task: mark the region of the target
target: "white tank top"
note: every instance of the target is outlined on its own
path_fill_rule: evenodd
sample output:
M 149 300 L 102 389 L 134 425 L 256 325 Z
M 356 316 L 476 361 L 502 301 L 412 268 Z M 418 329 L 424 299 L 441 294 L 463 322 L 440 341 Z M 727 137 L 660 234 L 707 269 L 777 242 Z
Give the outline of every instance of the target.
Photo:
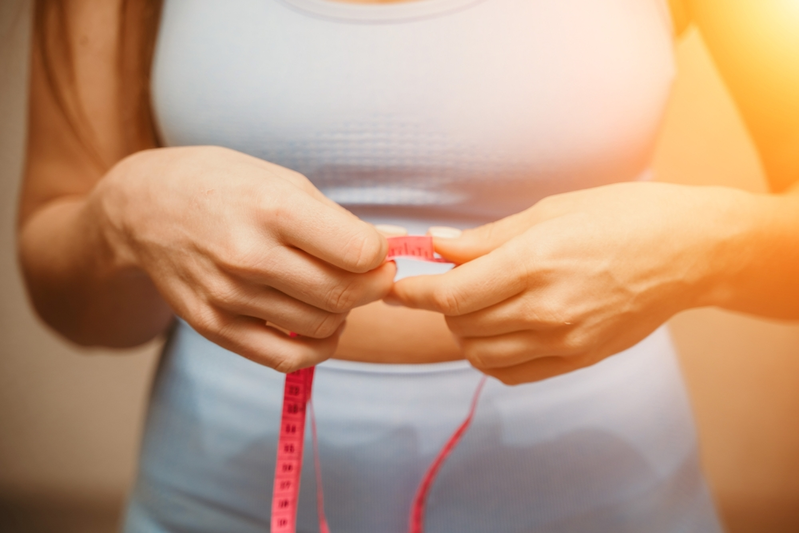
M 224 3 L 169 1 L 165 10 L 153 80 L 154 111 L 166 145 L 216 144 L 230 147 L 301 172 L 332 199 L 366 219 L 404 219 L 472 225 L 504 217 L 527 208 L 546 195 L 645 177 L 674 72 L 670 21 L 663 0 L 426 0 L 388 5 L 341 4 L 323 0 L 238 0 Z
M 233 148 L 304 173 L 328 196 L 369 221 L 400 223 L 419 233 L 430 224 L 475 225 L 522 211 L 546 195 L 645 177 L 673 74 L 671 29 L 664 0 L 424 0 L 388 5 L 352 5 L 314 0 L 166 0 L 158 42 L 152 89 L 157 122 L 166 145 L 216 144 Z M 542 382 L 511 387 L 489 379 L 468 434 L 441 470 L 428 499 L 426 532 L 682 533 L 721 531 L 699 469 L 690 410 L 667 332 L 663 328 L 638 345 L 595 366 Z M 166 348 L 153 390 L 137 479 L 124 525 L 127 533 L 173 531 L 267 532 L 282 392 L 282 375 L 215 346 L 180 321 Z M 333 533 L 405 533 L 411 499 L 428 464 L 464 416 L 479 374 L 463 362 L 404 366 L 329 361 L 317 368 L 314 396 L 327 515 Z M 316 531 L 313 463 L 306 460 L 301 483 L 299 531 Z

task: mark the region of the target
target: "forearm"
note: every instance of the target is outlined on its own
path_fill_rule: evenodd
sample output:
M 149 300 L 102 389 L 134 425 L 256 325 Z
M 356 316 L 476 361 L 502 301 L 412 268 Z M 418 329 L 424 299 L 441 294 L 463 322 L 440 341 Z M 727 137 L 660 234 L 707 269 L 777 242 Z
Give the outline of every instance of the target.
M 107 229 L 90 196 L 63 198 L 48 203 L 26 218 L 19 230 L 19 256 L 29 295 L 36 310 L 42 319 L 61 334 L 78 344 L 128 347 L 143 343 L 165 330 L 172 318 L 172 314 L 147 276 L 139 270 L 121 264 L 106 236 Z
M 715 211 L 715 216 L 731 229 L 720 240 L 720 247 L 710 247 L 711 252 L 708 261 L 715 270 L 702 294 L 700 303 L 771 318 L 794 320 L 799 319 L 799 187 L 795 186 L 785 194 L 757 195 L 737 191 L 724 193 L 720 210 Z

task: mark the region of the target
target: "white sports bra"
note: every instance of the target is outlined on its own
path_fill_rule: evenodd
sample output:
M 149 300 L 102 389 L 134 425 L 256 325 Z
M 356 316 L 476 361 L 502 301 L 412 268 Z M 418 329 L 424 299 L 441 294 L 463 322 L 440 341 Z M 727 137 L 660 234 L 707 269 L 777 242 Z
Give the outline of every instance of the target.
M 520 212 L 546 195 L 645 177 L 674 74 L 671 27 L 665 2 L 658 0 L 425 0 L 386 5 L 345 4 L 322 0 L 239 0 L 225 3 L 168 1 L 153 74 L 154 105 L 162 136 L 167 145 L 221 144 L 303 173 L 330 198 L 368 220 L 444 222 L 456 225 L 474 225 Z

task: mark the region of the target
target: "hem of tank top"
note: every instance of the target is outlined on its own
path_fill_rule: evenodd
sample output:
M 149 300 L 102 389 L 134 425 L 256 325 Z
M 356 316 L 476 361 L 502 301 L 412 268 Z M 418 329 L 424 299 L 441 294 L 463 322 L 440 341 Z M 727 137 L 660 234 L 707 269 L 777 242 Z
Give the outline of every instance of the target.
M 355 23 L 393 23 L 410 22 L 432 18 L 465 9 L 484 2 L 486 0 L 410 0 L 396 4 L 386 5 L 369 5 L 338 2 L 331 0 L 277 0 L 277 2 L 283 4 L 290 9 L 324 19 Z
M 374 363 L 336 359 L 329 359 L 317 365 L 317 367 L 327 370 L 376 374 L 429 374 L 447 372 L 457 372 L 467 370 L 473 370 L 470 364 L 465 360 L 461 360 L 419 364 L 394 364 Z

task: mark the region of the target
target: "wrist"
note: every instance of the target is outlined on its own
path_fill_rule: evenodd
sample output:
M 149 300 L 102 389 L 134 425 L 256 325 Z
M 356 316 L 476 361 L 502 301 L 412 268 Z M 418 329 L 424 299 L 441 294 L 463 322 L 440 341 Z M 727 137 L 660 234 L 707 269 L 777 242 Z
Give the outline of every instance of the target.
M 120 161 L 108 172 L 87 197 L 85 208 L 85 216 L 92 226 L 97 237 L 96 243 L 107 269 L 112 273 L 140 270 L 140 263 L 135 244 L 135 223 L 131 214 L 141 202 L 137 199 L 133 183 L 136 173 L 134 168 L 140 164 L 141 153 L 137 153 Z
M 704 189 L 707 195 L 705 217 L 707 224 L 705 252 L 703 262 L 707 267 L 697 293 L 696 307 L 712 306 L 730 309 L 740 309 L 742 300 L 747 292 L 752 290 L 753 277 L 768 276 L 767 257 L 773 250 L 775 236 L 780 225 L 780 218 L 786 207 L 779 197 L 766 194 L 756 194 L 734 189 L 714 187 Z

